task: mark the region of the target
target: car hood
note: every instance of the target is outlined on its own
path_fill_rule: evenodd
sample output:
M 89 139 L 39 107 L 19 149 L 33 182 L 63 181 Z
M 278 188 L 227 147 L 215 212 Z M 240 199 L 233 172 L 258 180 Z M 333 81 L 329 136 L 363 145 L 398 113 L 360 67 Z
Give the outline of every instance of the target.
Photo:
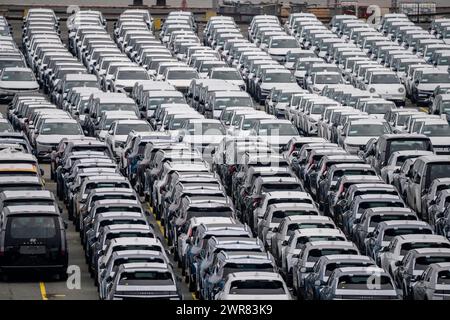
M 39 88 L 39 84 L 35 81 L 0 81 L 0 88 L 9 89 L 27 89 L 25 90 L 37 89 Z
M 274 145 L 284 145 L 288 143 L 292 138 L 294 136 L 275 136 L 271 135 L 273 136 L 260 136 L 263 140 L 267 141 L 269 144 Z
M 444 137 L 445 136 L 441 137 L 429 137 L 431 141 L 433 146 L 450 146 L 450 138 L 448 137 Z
M 421 84 L 417 85 L 417 89 L 420 90 L 427 91 L 431 91 L 435 90 L 436 87 L 440 85 L 437 83 L 419 83 Z
M 403 85 L 399 84 L 373 84 L 368 87 L 370 88 L 374 88 L 377 92 L 378 93 L 400 93 L 399 90 L 400 88 L 404 88 Z
M 261 87 L 261 89 L 269 91 L 273 88 L 275 87 L 279 88 L 277 87 L 282 87 L 287 84 L 283 82 L 282 83 L 278 83 L 272 82 L 270 83 L 262 83 L 260 87 Z
M 227 83 L 237 86 L 244 86 L 245 84 L 246 83 L 242 80 L 226 80 Z
M 116 80 L 115 83 L 117 85 L 125 87 L 133 87 L 137 81 L 135 80 Z
M 36 138 L 36 142 L 41 143 L 54 143 L 56 144 L 60 142 L 62 138 L 74 139 L 78 139 L 84 137 L 83 135 L 64 135 L 66 136 L 58 135 L 40 135 Z
M 268 53 L 272 55 L 286 55 L 288 51 L 292 50 L 292 48 L 270 48 L 269 50 L 268 48 Z
M 360 137 L 349 137 L 345 138 L 344 142 L 345 144 L 354 145 L 366 145 L 369 140 L 375 137 L 373 136 L 362 136 Z
M 189 79 L 182 79 L 180 80 L 166 80 L 166 82 L 176 87 L 189 87 L 191 80 Z
M 192 144 L 208 144 L 206 143 L 214 144 L 218 144 L 222 141 L 224 136 L 220 135 L 187 135 L 183 138 L 183 142 L 184 142 Z

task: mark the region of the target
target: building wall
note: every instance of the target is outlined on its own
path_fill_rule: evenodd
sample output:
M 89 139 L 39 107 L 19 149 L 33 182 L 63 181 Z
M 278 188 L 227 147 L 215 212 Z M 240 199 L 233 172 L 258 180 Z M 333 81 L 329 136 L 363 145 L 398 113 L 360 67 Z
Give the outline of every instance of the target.
M 21 0 L 17 1 L 7 0 L 0 0 L 1 5 L 7 4 L 34 5 L 71 5 L 88 6 L 92 5 L 105 6 L 124 6 L 132 4 L 133 0 L 70 0 Z M 187 4 L 187 7 L 204 8 L 211 8 L 213 0 L 186 0 Z M 180 7 L 182 0 L 166 0 L 166 5 L 174 7 Z M 156 0 L 143 0 L 144 5 L 152 6 L 156 4 Z
M 20 0 L 16 1 L 10 0 L 0 0 L 0 4 L 17 4 L 26 5 L 30 4 L 39 5 L 37 4 L 46 5 L 75 5 L 88 6 L 93 4 L 103 6 L 125 6 L 133 3 L 133 0 L 52 0 Z M 321 6 L 325 6 L 329 4 L 333 5 L 336 0 L 260 0 L 239 0 L 243 3 L 249 3 L 249 2 L 257 4 L 262 3 L 284 3 L 282 2 L 291 3 L 304 3 L 313 4 Z M 187 4 L 187 7 L 206 8 L 211 8 L 214 0 L 186 0 Z M 381 7 L 390 7 L 392 0 L 358 0 L 357 2 L 362 5 L 366 5 L 375 4 Z M 443 0 L 425 1 L 420 1 L 421 2 L 430 2 L 435 3 L 439 7 L 450 7 L 450 0 Z M 182 0 L 166 0 L 167 6 L 180 7 Z M 143 0 L 144 4 L 150 6 L 156 4 L 156 0 Z M 398 0 L 398 4 L 405 2 L 418 2 L 415 0 Z M 217 0 L 220 3 L 224 0 Z

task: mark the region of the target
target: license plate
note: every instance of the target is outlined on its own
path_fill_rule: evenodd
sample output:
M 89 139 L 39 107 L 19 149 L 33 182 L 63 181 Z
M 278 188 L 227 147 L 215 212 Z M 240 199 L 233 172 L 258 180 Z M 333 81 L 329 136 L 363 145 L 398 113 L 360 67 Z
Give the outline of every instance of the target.
M 34 255 L 37 254 L 45 254 L 46 252 L 46 250 L 45 246 L 21 246 L 19 251 L 21 255 L 22 254 Z

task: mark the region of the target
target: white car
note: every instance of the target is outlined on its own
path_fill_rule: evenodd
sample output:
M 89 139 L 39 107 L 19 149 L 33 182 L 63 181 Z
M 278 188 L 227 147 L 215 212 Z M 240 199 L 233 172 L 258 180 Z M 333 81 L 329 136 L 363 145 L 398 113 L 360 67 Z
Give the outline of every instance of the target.
M 389 125 L 385 120 L 371 119 L 364 119 L 360 120 L 356 120 L 348 122 L 342 129 L 342 134 L 338 138 L 338 144 L 342 146 L 345 150 L 351 154 L 357 154 L 361 147 L 366 145 L 369 140 L 373 138 L 377 138 L 381 135 L 391 133 L 391 129 Z
M 144 120 L 115 120 L 111 125 L 105 137 L 105 140 L 108 145 L 110 145 L 111 149 L 116 157 L 116 158 L 120 158 L 122 152 L 125 145 L 125 143 L 130 132 L 133 131 L 137 133 L 148 133 L 152 131 L 150 124 Z
M 280 274 L 273 272 L 237 272 L 228 275 L 223 286 L 223 288 L 215 297 L 216 300 L 292 300 L 292 297 L 283 279 Z
M 8 67 L 0 70 L 0 101 L 8 102 L 13 99 L 14 95 L 18 92 L 36 92 L 39 90 L 39 86 L 33 73 L 30 69 L 26 68 L 12 67 Z
M 400 81 L 396 74 L 390 71 L 375 70 L 371 72 L 371 73 L 369 78 L 362 88 L 363 89 L 368 91 L 372 94 L 377 94 L 384 99 L 392 101 L 399 105 L 405 106 L 406 95 L 406 91 L 404 85 Z
M 296 136 L 300 136 L 299 132 L 293 124 L 289 120 L 275 119 L 265 119 L 261 120 L 255 124 L 252 130 L 251 135 L 259 136 L 276 150 L 280 150 L 282 147 L 286 146 L 289 141 L 292 137 Z
M 396 236 L 391 241 L 389 245 L 380 251 L 377 258 L 380 266 L 394 277 L 398 267 L 395 262 L 402 261 L 404 256 L 412 249 L 429 248 L 450 248 L 450 242 L 444 237 L 439 235 L 425 234 L 406 234 L 404 235 Z

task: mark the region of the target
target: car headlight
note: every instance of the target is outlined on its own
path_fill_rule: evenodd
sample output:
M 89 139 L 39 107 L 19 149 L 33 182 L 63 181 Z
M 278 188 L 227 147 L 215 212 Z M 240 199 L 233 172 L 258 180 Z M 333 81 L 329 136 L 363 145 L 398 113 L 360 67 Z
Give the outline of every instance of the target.
M 402 93 L 406 90 L 402 87 L 400 87 L 398 90 L 399 93 Z
M 375 88 L 374 89 L 373 87 L 369 89 L 370 94 L 371 93 L 374 93 L 376 91 Z

